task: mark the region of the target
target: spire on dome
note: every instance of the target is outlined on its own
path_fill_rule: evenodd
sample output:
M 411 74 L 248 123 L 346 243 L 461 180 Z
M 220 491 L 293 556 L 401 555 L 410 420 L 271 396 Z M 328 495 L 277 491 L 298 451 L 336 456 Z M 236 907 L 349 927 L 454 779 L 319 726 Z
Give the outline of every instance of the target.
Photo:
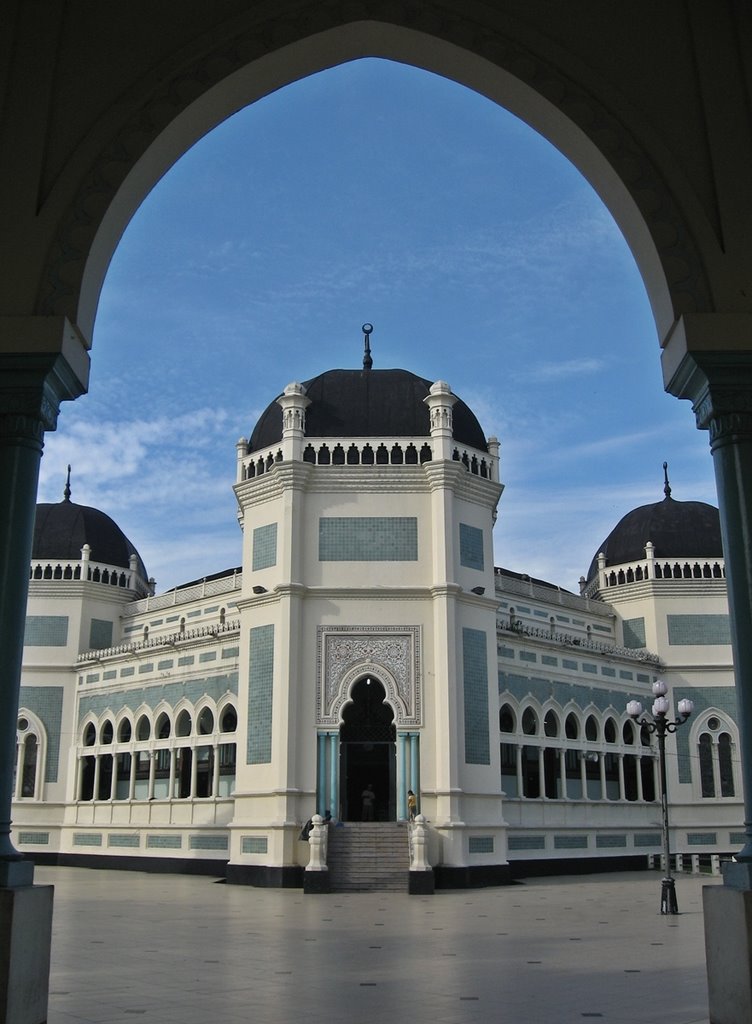
M 70 463 L 67 467 L 67 476 L 66 483 L 64 491 L 64 501 L 70 502 L 71 496 L 70 477 L 71 479 L 71 466 Z
M 371 355 L 370 344 L 370 335 L 373 330 L 373 325 L 369 323 L 362 324 L 362 329 L 364 333 L 364 346 L 363 369 L 366 370 L 372 370 L 373 362 Z
M 663 465 L 664 475 L 664 494 L 666 499 L 671 498 L 671 488 L 669 483 L 668 474 L 668 463 L 664 461 Z

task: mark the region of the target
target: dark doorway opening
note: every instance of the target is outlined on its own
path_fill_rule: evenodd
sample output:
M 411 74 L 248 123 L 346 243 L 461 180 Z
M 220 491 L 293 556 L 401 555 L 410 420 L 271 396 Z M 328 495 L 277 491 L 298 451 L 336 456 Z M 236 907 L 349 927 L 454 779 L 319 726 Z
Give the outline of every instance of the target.
M 364 805 L 363 794 L 369 786 L 374 792 L 373 821 L 396 820 L 396 736 L 393 711 L 385 701 L 386 693 L 382 683 L 370 676 L 357 681 L 351 693 L 352 701 L 344 710 L 340 736 L 340 772 L 342 800 L 341 820 L 360 821 L 368 818 Z

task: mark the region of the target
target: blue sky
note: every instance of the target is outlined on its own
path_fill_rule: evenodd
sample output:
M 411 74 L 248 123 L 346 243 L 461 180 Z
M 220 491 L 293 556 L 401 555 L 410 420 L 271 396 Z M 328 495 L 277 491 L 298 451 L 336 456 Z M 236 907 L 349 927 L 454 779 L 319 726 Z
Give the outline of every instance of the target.
M 68 461 L 73 465 L 73 501 L 102 508 L 133 540 L 160 590 L 240 563 L 240 534 L 233 491 L 236 439 L 249 435 L 260 412 L 292 380 L 304 380 L 330 368 L 361 365 L 362 323 L 370 320 L 375 368 L 403 367 L 431 379 L 444 379 L 477 413 L 486 434 L 500 437 L 503 493 L 495 533 L 496 563 L 574 589 L 606 534 L 630 508 L 663 498 L 662 461 L 668 460 L 675 499 L 717 502 L 706 433 L 696 431 L 690 406 L 663 393 L 656 335 L 641 277 L 612 217 L 579 172 L 544 139 L 499 106 L 445 79 L 390 62 L 365 59 L 323 72 L 270 95 L 236 114 L 195 145 L 157 184 L 125 231 L 106 278 L 95 326 L 90 394 L 63 407 L 56 433 L 48 435 L 40 480 L 40 501 L 60 500 Z

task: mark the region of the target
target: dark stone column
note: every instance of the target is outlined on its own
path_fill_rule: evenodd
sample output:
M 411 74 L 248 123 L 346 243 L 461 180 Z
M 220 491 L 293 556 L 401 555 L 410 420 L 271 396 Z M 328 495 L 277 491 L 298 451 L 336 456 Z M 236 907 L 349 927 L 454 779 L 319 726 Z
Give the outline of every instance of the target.
M 732 863 L 723 866 L 724 886 L 705 886 L 703 893 L 710 1017 L 717 1024 L 741 1024 L 750 1020 L 752 1003 L 752 317 L 743 314 L 693 315 L 681 318 L 665 348 L 663 357 L 665 386 L 674 396 L 691 399 L 699 429 L 708 429 L 716 479 L 725 558 L 740 737 L 740 756 L 744 788 L 745 844 Z
M 12 791 L 15 756 L 17 713 L 32 540 L 39 467 L 45 431 L 55 429 L 60 402 L 84 394 L 88 381 L 89 358 L 85 346 L 74 328 L 62 317 L 39 318 L 11 317 L 0 319 L 0 888 L 28 885 L 33 881 L 33 865 L 22 858 L 12 845 L 10 837 Z

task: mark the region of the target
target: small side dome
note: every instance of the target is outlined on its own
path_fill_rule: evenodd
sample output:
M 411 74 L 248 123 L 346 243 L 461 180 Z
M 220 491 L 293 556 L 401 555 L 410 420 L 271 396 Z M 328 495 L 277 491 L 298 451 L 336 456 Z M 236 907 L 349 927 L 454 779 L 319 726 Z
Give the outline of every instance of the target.
M 83 546 L 89 544 L 92 561 L 129 569 L 131 555 L 136 555 L 137 573 L 144 581 L 148 580 L 146 569 L 137 550 L 114 521 L 109 516 L 97 509 L 73 503 L 67 499 L 59 503 L 41 503 L 37 505 L 32 550 L 32 559 L 63 561 L 80 560 Z
M 693 501 L 676 501 L 668 494 L 663 501 L 639 507 L 626 514 L 597 549 L 587 574 L 588 582 L 597 577 L 599 552 L 605 554 L 607 567 L 637 561 L 644 558 L 646 543 L 653 542 L 655 559 L 714 559 L 723 558 L 723 552 L 718 508 L 706 503 Z

